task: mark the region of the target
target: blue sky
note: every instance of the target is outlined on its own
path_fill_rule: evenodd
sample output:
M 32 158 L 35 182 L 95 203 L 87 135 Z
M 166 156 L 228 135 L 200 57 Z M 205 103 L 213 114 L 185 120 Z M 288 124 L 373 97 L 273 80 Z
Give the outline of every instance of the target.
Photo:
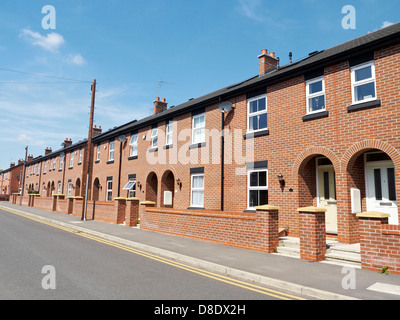
M 379 29 L 390 23 L 400 22 L 400 1 L 396 0 L 318 0 L 275 1 L 267 0 L 34 0 L 1 0 L 0 9 L 0 168 L 7 169 L 10 163 L 24 157 L 26 145 L 35 157 L 43 154 L 46 146 L 58 150 L 63 139 L 70 138 L 75 142 L 86 138 L 88 130 L 91 80 L 96 79 L 98 84 L 96 99 L 95 122 L 105 130 L 152 114 L 152 103 L 156 95 L 166 99 L 171 107 L 258 74 L 258 56 L 263 48 L 275 52 L 283 64 L 288 63 L 288 53 L 293 51 L 293 59 L 298 60 L 317 50 L 322 50 Z M 356 10 L 356 30 L 342 29 L 342 7 L 352 4 Z M 44 5 L 52 5 L 56 10 L 56 29 L 42 29 L 42 20 L 46 15 L 41 12 Z M 66 79 L 81 80 L 72 83 Z

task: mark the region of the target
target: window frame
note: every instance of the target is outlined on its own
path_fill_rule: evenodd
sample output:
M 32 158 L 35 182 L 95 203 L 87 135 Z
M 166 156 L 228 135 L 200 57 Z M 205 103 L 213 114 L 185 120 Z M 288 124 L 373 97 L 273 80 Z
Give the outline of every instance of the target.
M 133 134 L 131 135 L 130 144 L 130 154 L 131 158 L 133 156 L 137 156 L 138 154 L 138 134 Z M 136 138 L 136 141 L 133 142 L 133 139 Z M 136 148 L 136 152 L 134 152 L 134 148 Z
M 70 154 L 70 166 L 68 167 L 73 168 L 74 158 L 74 152 L 73 150 Z
M 109 144 L 108 161 L 114 161 L 115 155 L 115 140 L 111 141 L 110 140 Z
M 205 178 L 204 173 L 194 173 L 192 174 L 191 175 L 191 179 L 190 202 L 190 207 L 197 208 L 204 208 L 204 200 L 205 182 Z M 202 191 L 203 195 L 203 203 L 201 204 L 194 204 L 193 201 L 193 193 L 194 191 L 199 192 L 197 191 Z M 195 188 L 193 187 L 194 177 L 199 177 L 199 176 L 203 177 L 203 187 L 201 188 Z
M 375 65 L 375 61 L 368 61 L 370 62 L 363 63 L 355 66 L 351 68 L 351 81 L 352 99 L 352 103 L 354 104 L 358 104 L 367 102 L 377 100 L 377 93 L 376 78 Z M 374 83 L 374 85 L 375 97 L 358 101 L 356 99 L 355 89 L 358 87 L 365 85 L 370 83 Z M 357 82 L 355 76 L 357 71 L 368 67 L 371 67 L 371 78 L 366 79 L 358 81 Z
M 247 172 L 247 210 L 255 210 L 255 207 L 251 207 L 250 204 L 250 191 L 255 191 L 266 190 L 268 191 L 269 182 L 268 179 L 268 168 L 261 168 L 259 169 L 248 169 Z M 250 183 L 250 174 L 256 172 L 266 172 L 266 186 L 251 186 Z
M 247 100 L 247 133 L 253 133 L 268 130 L 268 103 L 267 94 L 263 94 L 255 97 L 253 97 Z M 264 128 L 253 130 L 255 129 L 250 129 L 250 119 L 256 116 L 263 115 L 263 114 L 267 114 L 267 126 Z M 253 112 L 251 112 L 251 102 L 257 101 L 263 99 L 265 99 L 265 110 Z
M 97 149 L 96 154 L 97 152 L 96 157 L 96 161 L 100 161 L 101 147 L 101 145 L 99 144 L 97 145 Z
M 204 143 L 206 140 L 205 135 L 205 131 L 206 117 L 205 112 L 202 112 L 202 113 L 195 115 L 192 116 L 192 142 L 193 144 Z M 200 118 L 200 117 L 204 117 L 204 121 L 202 126 L 200 127 L 195 128 L 195 119 Z M 201 137 L 200 141 L 195 141 L 195 132 L 200 131 L 201 131 L 204 130 L 204 134 L 201 135 Z
M 112 188 L 113 180 L 112 178 L 108 178 L 106 184 L 106 200 L 107 202 L 111 202 L 112 200 Z M 111 189 L 108 187 L 110 187 L 109 185 L 111 182 Z
M 307 110 L 306 114 L 313 114 L 326 111 L 326 104 L 325 81 L 324 76 L 320 77 L 319 77 L 306 81 L 306 92 L 307 106 Z M 324 108 L 319 110 L 313 111 L 310 110 L 311 105 L 310 104 L 310 99 L 314 98 L 324 96 Z M 315 83 L 319 82 L 322 81 L 322 91 L 320 91 L 316 93 L 310 93 L 310 86 Z
M 169 120 L 166 124 L 166 135 L 165 144 L 168 145 L 172 145 L 173 143 L 173 128 L 174 122 L 173 120 Z
M 151 148 L 157 148 L 158 146 L 158 127 L 155 127 L 151 129 Z

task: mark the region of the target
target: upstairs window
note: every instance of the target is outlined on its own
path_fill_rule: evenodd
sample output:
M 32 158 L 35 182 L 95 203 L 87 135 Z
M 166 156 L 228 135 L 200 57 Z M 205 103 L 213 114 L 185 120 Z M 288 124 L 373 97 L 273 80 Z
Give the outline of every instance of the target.
M 70 167 L 72 168 L 73 167 L 74 159 L 74 152 L 71 152 L 70 163 Z
M 152 143 L 151 147 L 153 148 L 157 148 L 158 142 L 158 128 L 154 128 L 152 129 L 151 138 Z
M 167 124 L 166 129 L 166 145 L 172 145 L 173 139 L 173 121 L 169 121 Z
M 267 99 L 266 95 L 262 95 L 264 96 L 259 96 L 248 100 L 248 132 L 258 131 L 267 129 Z
M 115 141 L 110 141 L 109 146 L 109 159 L 107 160 L 112 161 L 114 160 L 115 145 Z
M 369 63 L 357 66 L 351 69 L 352 91 L 353 99 L 353 103 L 358 103 L 370 101 L 376 99 L 376 90 L 375 67 L 374 62 L 369 62 Z
M 137 156 L 138 154 L 138 134 L 134 134 L 131 136 L 130 145 L 130 156 Z
M 205 114 L 203 113 L 193 116 L 192 138 L 192 142 L 195 143 L 200 143 L 205 142 Z
M 96 161 L 100 161 L 100 154 L 101 146 L 99 145 L 97 145 L 97 150 Z
M 323 111 L 325 110 L 325 87 L 324 78 L 322 77 L 323 78 L 314 79 L 307 82 L 306 81 L 307 93 L 307 114 Z

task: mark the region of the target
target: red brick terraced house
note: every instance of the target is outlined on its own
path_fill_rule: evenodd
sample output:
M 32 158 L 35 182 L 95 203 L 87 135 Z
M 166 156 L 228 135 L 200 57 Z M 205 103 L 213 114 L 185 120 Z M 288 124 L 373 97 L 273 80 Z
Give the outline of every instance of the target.
M 400 196 L 400 23 L 325 50 L 311 53 L 307 58 L 281 66 L 274 54 L 263 50 L 258 57 L 259 71 L 254 77 L 200 97 L 169 108 L 165 99 L 155 98 L 153 115 L 146 118 L 132 121 L 105 132 L 98 130 L 93 138 L 93 167 L 92 178 L 88 185 L 89 216 L 109 221 L 102 213 L 94 213 L 96 204 L 114 203 L 115 199 L 138 199 L 139 213 L 142 228 L 187 236 L 252 249 L 264 251 L 257 237 L 252 237 L 258 207 L 266 205 L 276 206 L 279 211 L 279 229 L 285 229 L 290 236 L 301 237 L 301 208 L 317 208 L 324 213 L 324 229 L 327 234 L 337 235 L 338 242 L 351 244 L 363 241 L 365 231 L 361 220 L 381 222 L 384 232 L 394 243 L 399 241 L 399 213 L 397 200 Z M 25 187 L 29 190 L 36 190 L 43 199 L 59 193 L 71 197 L 82 195 L 86 174 L 81 161 L 87 154 L 87 140 L 74 144 L 66 138 L 65 147 L 55 152 L 47 151 L 45 155 L 28 162 Z M 234 235 L 223 232 L 232 227 Z M 370 212 L 370 218 L 362 217 L 364 212 Z

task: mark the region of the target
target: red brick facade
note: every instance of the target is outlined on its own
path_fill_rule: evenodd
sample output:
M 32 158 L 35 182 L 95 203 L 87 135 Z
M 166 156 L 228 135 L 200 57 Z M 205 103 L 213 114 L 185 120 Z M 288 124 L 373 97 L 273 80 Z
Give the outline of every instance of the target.
M 243 226 L 248 224 L 256 210 L 249 206 L 250 189 L 249 174 L 253 166 L 267 170 L 268 203 L 279 207 L 279 228 L 287 228 L 290 236 L 301 237 L 299 207 L 318 207 L 317 158 L 321 157 L 333 166 L 335 182 L 335 203 L 337 210 L 337 233 L 339 241 L 345 243 L 356 243 L 360 241 L 359 218 L 352 212 L 350 189 L 355 188 L 361 191 L 361 211 L 368 211 L 364 154 L 370 151 L 382 151 L 392 160 L 395 172 L 396 199 L 400 199 L 400 119 L 399 104 L 400 62 L 399 25 L 394 25 L 391 37 L 383 35 L 372 41 L 332 54 L 330 58 L 313 59 L 328 52 L 319 53 L 297 64 L 279 67 L 274 55 L 263 51 L 259 58 L 259 76 L 245 82 L 168 109 L 165 99 L 155 98 L 154 115 L 100 134 L 93 138 L 93 178 L 90 184 L 88 216 L 92 216 L 93 201 L 101 204 L 118 197 L 129 198 L 129 192 L 123 189 L 130 179 L 135 180 L 135 196 L 140 202 L 153 201 L 155 208 L 147 210 L 145 206 L 139 206 L 139 215 L 144 220 L 144 228 L 225 242 L 218 234 L 218 228 L 211 226 L 208 231 L 214 234 L 209 236 L 198 227 L 186 232 L 182 230 L 202 223 L 196 220 L 198 216 L 205 218 L 211 214 L 223 215 L 234 213 L 230 223 L 241 221 Z M 85 154 L 86 142 L 66 147 L 64 164 L 60 168 L 60 150 L 29 162 L 25 186 L 32 190 L 37 190 L 43 199 L 58 191 L 58 182 L 61 182 L 61 193 L 68 196 L 68 180 L 73 184 L 70 196 L 82 196 L 83 167 L 78 162 L 80 150 Z M 376 96 L 367 103 L 355 104 L 353 100 L 352 68 L 367 62 L 372 63 L 375 76 Z M 313 79 L 312 74 L 324 80 L 325 109 L 321 112 L 307 113 L 307 79 Z M 256 96 L 266 97 L 266 103 L 268 124 L 266 128 L 249 134 L 250 102 Z M 204 207 L 193 209 L 194 186 L 193 173 L 204 174 Z M 223 116 L 224 142 L 223 179 L 221 164 L 221 113 L 218 107 L 223 102 L 230 102 L 234 108 Z M 204 113 L 204 142 L 194 142 L 195 117 Z M 131 154 L 131 135 L 137 135 L 137 153 Z M 169 120 L 173 120 L 171 144 L 166 143 Z M 152 132 L 158 127 L 157 148 L 152 145 Z M 133 212 L 126 221 L 130 225 L 137 220 L 138 214 Z M 172 205 L 164 204 L 164 197 L 172 196 Z M 181 225 L 181 231 L 169 229 L 176 223 Z M 110 141 L 114 143 L 113 158 L 110 158 Z M 121 223 L 123 219 L 119 218 L 102 219 Z M 74 162 L 70 169 L 70 160 L 74 152 Z M 247 247 L 260 248 L 254 242 Z M 246 231 L 239 229 L 238 238 Z M 236 240 L 231 239 L 225 241 L 233 244 Z M 36 204 L 44 200 L 34 199 Z

